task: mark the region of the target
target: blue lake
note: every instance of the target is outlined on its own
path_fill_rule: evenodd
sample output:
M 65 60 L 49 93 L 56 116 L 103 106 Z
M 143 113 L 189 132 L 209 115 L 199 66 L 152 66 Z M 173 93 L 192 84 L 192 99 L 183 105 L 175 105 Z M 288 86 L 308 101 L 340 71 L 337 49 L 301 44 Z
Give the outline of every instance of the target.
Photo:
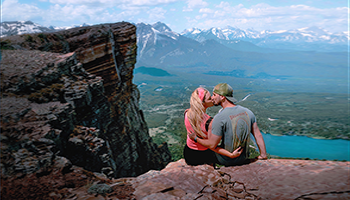
M 268 154 L 282 157 L 301 158 L 319 159 L 334 160 L 345 160 L 350 161 L 350 141 L 341 139 L 333 140 L 315 139 L 304 136 L 276 136 L 269 134 L 262 133 L 263 137 L 265 141 L 266 149 Z

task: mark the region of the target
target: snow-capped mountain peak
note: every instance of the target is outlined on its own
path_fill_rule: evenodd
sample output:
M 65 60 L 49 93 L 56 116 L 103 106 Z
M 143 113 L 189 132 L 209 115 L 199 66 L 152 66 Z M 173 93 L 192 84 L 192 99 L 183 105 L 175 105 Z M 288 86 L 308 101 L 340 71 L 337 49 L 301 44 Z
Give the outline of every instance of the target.
M 171 32 L 171 30 L 166 24 L 159 22 L 158 22 L 154 24 L 153 23 L 152 27 L 160 32 Z
M 306 33 L 316 35 L 328 35 L 332 34 L 330 33 L 325 30 L 318 27 L 306 27 L 302 28 L 296 30 L 302 33 Z
M 0 28 L 1 30 L 0 35 L 1 37 L 11 35 L 18 35 L 28 33 L 32 33 L 49 32 L 54 30 L 29 21 L 11 21 L 9 22 L 1 22 L 0 24 Z
M 148 47 L 159 44 L 159 45 L 163 45 L 166 43 L 172 43 L 179 39 L 181 35 L 177 33 L 172 31 L 166 24 L 159 22 L 156 23 L 152 25 L 143 23 L 140 23 L 136 24 L 137 28 L 137 32 L 138 50 L 140 55 L 142 55 Z
M 240 40 L 250 42 L 258 46 L 272 48 L 276 48 L 275 43 L 282 43 L 297 44 L 292 47 L 294 48 L 302 44 L 313 43 L 319 43 L 330 44 L 334 45 L 335 44 L 343 46 L 347 44 L 347 42 L 350 38 L 347 34 L 341 33 L 333 34 L 325 30 L 318 27 L 306 27 L 298 29 L 292 30 L 288 30 L 270 31 L 268 30 L 258 31 L 251 29 L 244 30 L 234 27 L 228 26 L 223 29 L 217 28 L 212 28 L 207 30 L 193 29 L 189 29 L 182 32 L 182 35 L 198 41 L 202 42 L 208 39 L 225 40 Z
M 136 24 L 137 30 L 138 49 L 141 53 L 151 45 L 166 45 L 172 43 L 176 43 L 177 40 L 187 38 L 193 39 L 199 42 L 203 42 L 207 40 L 212 39 L 219 41 L 222 44 L 225 39 L 229 44 L 232 41 L 248 42 L 260 47 L 276 48 L 300 50 L 333 51 L 342 51 L 347 50 L 347 46 L 350 39 L 348 32 L 331 33 L 328 31 L 318 27 L 307 27 L 291 30 L 278 30 L 273 31 L 269 30 L 257 31 L 253 29 L 241 29 L 236 27 L 228 26 L 224 28 L 215 27 L 208 29 L 193 28 L 185 30 L 180 34 L 173 31 L 165 24 L 161 22 L 158 22 L 152 25 L 143 23 Z M 53 32 L 59 30 L 63 30 L 76 27 L 89 26 L 90 24 L 77 25 L 69 27 L 45 27 L 30 21 L 15 21 L 11 22 L 4 22 L 0 23 L 0 36 L 2 37 L 12 35 L 16 35 L 28 33 Z
M 202 30 L 198 28 L 189 28 L 191 29 L 187 29 L 182 32 L 181 35 L 192 34 L 197 34 L 201 32 L 202 32 Z
M 52 32 L 60 30 L 64 30 L 72 28 L 79 27 L 89 26 L 92 24 L 89 24 L 85 23 L 81 25 L 77 25 L 66 27 L 59 27 L 51 26 L 47 27 L 34 23 L 31 21 L 10 21 L 6 22 L 1 22 L 0 25 L 0 37 L 10 36 L 11 35 L 17 35 L 35 33 L 48 32 Z

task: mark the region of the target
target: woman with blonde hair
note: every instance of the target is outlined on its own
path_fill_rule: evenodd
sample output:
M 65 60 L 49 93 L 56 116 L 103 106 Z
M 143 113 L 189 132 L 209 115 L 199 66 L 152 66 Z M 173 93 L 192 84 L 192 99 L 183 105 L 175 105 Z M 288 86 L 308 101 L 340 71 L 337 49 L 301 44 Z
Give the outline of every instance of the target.
M 204 146 L 196 142 L 197 137 L 206 139 L 210 139 L 211 130 L 211 122 L 212 118 L 206 112 L 207 108 L 214 106 L 211 97 L 210 93 L 206 88 L 200 87 L 195 89 L 191 96 L 190 101 L 190 108 L 185 111 L 185 118 L 184 120 L 187 131 L 187 137 L 186 144 L 184 148 L 184 157 L 187 164 L 191 165 L 212 164 L 216 163 L 217 160 L 214 152 L 233 158 L 238 157 L 242 152 L 242 148 L 238 148 L 234 151 L 232 153 L 222 148 L 218 147 L 211 150 Z M 195 140 L 190 139 L 189 135 L 192 133 L 196 133 L 196 137 Z

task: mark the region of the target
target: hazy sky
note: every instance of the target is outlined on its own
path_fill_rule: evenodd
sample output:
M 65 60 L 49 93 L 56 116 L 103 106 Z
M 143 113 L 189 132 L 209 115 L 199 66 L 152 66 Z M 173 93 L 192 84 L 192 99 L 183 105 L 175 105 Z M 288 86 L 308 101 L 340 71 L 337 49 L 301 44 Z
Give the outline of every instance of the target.
M 247 0 L 154 0 L 1 0 L 1 21 L 23 21 L 30 20 L 38 24 L 45 26 L 66 26 L 79 25 L 85 23 L 91 24 L 110 23 L 125 21 L 136 23 L 142 22 L 152 24 L 159 21 L 165 23 L 174 31 L 180 33 L 185 29 L 196 27 L 203 29 L 207 29 L 213 27 L 218 27 L 225 28 L 227 25 L 244 29 L 252 28 L 259 31 L 264 30 L 288 30 L 315 26 L 320 27 L 332 33 L 339 32 L 345 32 L 349 30 L 349 0 Z

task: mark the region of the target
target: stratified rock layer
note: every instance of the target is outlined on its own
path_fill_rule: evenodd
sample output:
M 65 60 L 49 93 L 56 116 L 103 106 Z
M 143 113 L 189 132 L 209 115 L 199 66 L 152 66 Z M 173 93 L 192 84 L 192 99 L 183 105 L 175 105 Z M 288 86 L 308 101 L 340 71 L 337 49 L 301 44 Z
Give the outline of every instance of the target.
M 124 22 L 119 23 L 98 25 L 85 27 L 75 28 L 52 33 L 26 34 L 7 37 L 1 40 L 8 45 L 15 49 L 36 50 L 58 53 L 64 53 L 75 52 L 78 61 L 83 64 L 84 69 L 88 72 L 95 75 L 100 76 L 104 79 L 104 86 L 106 89 L 106 94 L 119 93 L 126 89 L 121 86 L 130 86 L 132 83 L 133 71 L 136 60 L 137 43 L 136 42 L 136 27 L 130 23 Z
M 136 61 L 136 27 L 129 23 L 123 23 L 107 24 L 77 28 L 54 33 L 14 36 L 2 39 L 8 45 L 17 50 L 3 50 L 1 64 L 1 126 L 2 148 L 4 152 L 2 161 L 2 171 L 4 175 L 33 173 L 44 169 L 49 168 L 56 156 L 67 158 L 73 165 L 77 165 L 89 170 L 102 173 L 109 177 L 137 176 L 151 169 L 162 169 L 170 162 L 171 156 L 166 143 L 158 147 L 153 143 L 148 133 L 148 129 L 139 106 L 140 92 L 132 82 L 134 65 Z

